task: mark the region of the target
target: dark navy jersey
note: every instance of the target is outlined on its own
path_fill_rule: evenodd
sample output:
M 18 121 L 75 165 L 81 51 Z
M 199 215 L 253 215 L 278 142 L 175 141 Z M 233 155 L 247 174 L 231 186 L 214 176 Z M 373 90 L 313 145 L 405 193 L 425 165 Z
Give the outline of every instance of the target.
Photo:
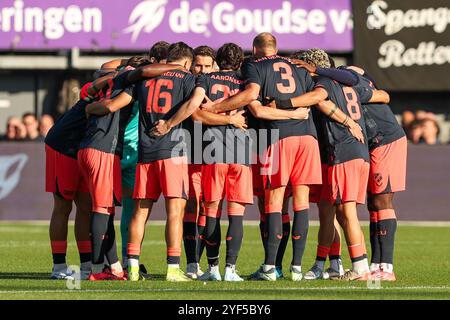
M 203 159 L 205 164 L 219 163 L 240 164 L 250 165 L 251 161 L 251 142 L 250 135 L 246 131 L 237 128 L 232 125 L 228 125 L 208 126 L 203 126 L 204 133 L 203 150 Z M 244 89 L 244 81 L 233 71 L 227 72 L 215 72 L 205 75 L 200 76 L 197 81 L 197 86 L 204 89 L 209 99 L 217 103 L 236 94 Z M 224 115 L 231 115 L 245 109 L 241 108 L 228 112 L 222 114 Z
M 312 109 L 311 107 L 310 117 L 312 117 L 317 131 L 317 138 L 320 152 L 321 162 L 323 164 L 327 164 L 327 142 L 325 134 L 324 125 L 326 116 L 320 111 L 317 108 L 313 107 Z
M 53 149 L 65 155 L 76 159 L 80 144 L 80 143 L 84 136 L 87 119 L 86 116 L 85 107 L 90 103 L 84 100 L 80 100 L 61 117 L 58 120 L 49 131 L 45 139 L 45 143 Z
M 377 131 L 375 135 L 371 140 L 369 136 L 369 143 L 370 151 L 377 147 L 391 143 L 405 136 L 405 132 L 398 122 L 388 104 L 371 103 L 363 105 L 365 112 L 370 119 L 370 121 L 374 121 L 376 125 Z M 355 87 L 359 87 L 367 89 L 376 89 L 370 80 L 353 71 L 352 72 L 357 76 L 359 81 Z
M 146 163 L 186 155 L 186 138 L 180 124 L 173 128 L 168 134 L 158 137 L 154 137 L 148 134 L 158 120 L 169 120 L 191 96 L 195 87 L 196 80 L 194 75 L 184 71 L 169 71 L 158 77 L 136 83 L 135 94 L 139 102 L 140 111 L 139 120 L 139 130 L 138 163 Z
M 125 129 L 132 111 L 133 100 L 129 105 L 115 112 L 102 116 L 92 115 L 88 118 L 84 137 L 80 144 L 80 149 L 88 148 L 92 148 L 103 152 L 118 155 L 121 159 L 122 155 Z M 99 99 L 114 98 L 124 92 L 133 98 L 134 85 L 130 85 L 126 79 L 128 72 L 125 72 L 110 80 L 107 86 L 101 92 Z
M 306 70 L 291 63 L 289 59 L 275 55 L 258 59 L 244 64 L 242 68 L 242 72 L 247 84 L 254 83 L 260 85 L 260 100 L 269 97 L 281 100 L 285 100 L 296 97 L 313 90 L 314 86 L 314 82 L 309 74 Z M 273 130 L 279 130 L 279 140 L 291 136 L 297 136 L 310 135 L 317 137 L 316 130 L 311 116 L 309 119 L 301 120 L 265 120 L 260 122 L 266 129 Z
M 369 155 L 367 143 L 367 138 L 365 145 L 354 138 L 347 127 L 327 117 L 322 117 L 323 130 L 326 141 L 328 164 L 333 165 L 356 159 L 363 159 L 368 162 L 369 160 Z M 316 83 L 316 88 L 320 87 L 324 89 L 328 92 L 328 99 L 332 101 L 338 108 L 360 125 L 363 130 L 365 137 L 367 136 L 365 128 L 366 126 L 362 112 L 361 103 L 366 103 L 372 98 L 372 90 L 359 87 L 349 87 L 339 83 L 326 77 L 318 77 Z

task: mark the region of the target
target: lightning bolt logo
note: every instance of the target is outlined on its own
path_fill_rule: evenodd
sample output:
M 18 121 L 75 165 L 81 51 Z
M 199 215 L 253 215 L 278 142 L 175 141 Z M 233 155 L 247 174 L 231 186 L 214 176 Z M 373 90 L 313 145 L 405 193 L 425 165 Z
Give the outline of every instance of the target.
M 132 42 L 136 42 L 139 36 L 142 31 L 149 33 L 151 32 L 160 25 L 164 17 L 165 13 L 165 5 L 167 4 L 167 0 L 146 0 L 138 4 L 131 13 L 129 19 L 129 25 L 124 31 L 124 33 L 132 33 Z

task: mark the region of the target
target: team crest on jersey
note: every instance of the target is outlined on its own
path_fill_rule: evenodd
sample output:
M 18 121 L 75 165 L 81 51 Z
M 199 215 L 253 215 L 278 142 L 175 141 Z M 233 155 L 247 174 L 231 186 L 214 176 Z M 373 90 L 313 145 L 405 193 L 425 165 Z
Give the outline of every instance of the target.
M 378 173 L 375 173 L 374 175 L 374 179 L 377 185 L 380 186 L 382 185 L 383 179 L 382 174 Z
M 129 19 L 129 25 L 124 31 L 124 33 L 132 33 L 132 42 L 136 42 L 141 32 L 150 33 L 161 24 L 165 14 L 165 5 L 167 4 L 167 0 L 146 0 L 138 4 L 131 13 Z

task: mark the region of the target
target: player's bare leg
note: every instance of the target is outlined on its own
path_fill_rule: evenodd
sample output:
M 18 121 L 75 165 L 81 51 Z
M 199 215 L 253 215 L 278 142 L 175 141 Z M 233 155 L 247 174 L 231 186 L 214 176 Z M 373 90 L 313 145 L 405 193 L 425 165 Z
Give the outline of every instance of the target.
M 204 206 L 206 218 L 206 225 L 204 235 L 204 240 L 205 244 L 208 263 L 208 270 L 198 279 L 203 280 L 220 281 L 222 280 L 219 269 L 219 252 L 221 241 L 221 236 L 220 221 L 223 201 L 219 200 L 215 201 L 205 201 Z
M 300 281 L 303 277 L 301 267 L 302 259 L 306 245 L 309 223 L 309 186 L 304 185 L 292 186 L 293 194 L 293 202 L 294 214 L 291 238 L 292 236 L 293 256 L 291 267 L 291 277 L 293 281 Z
M 369 195 L 368 202 L 368 207 L 370 214 L 370 221 L 371 247 L 372 251 L 371 264 L 370 268 L 372 272 L 380 272 L 383 280 L 395 281 L 396 279 L 393 269 L 393 258 L 395 234 L 397 227 L 397 221 L 392 201 L 395 193 L 386 193 L 384 194 L 375 194 Z
M 54 205 L 50 222 L 49 231 L 53 261 L 53 266 L 51 278 L 54 279 L 67 279 L 70 275 L 70 270 L 68 270 L 66 262 L 67 241 L 68 227 L 68 221 L 72 208 L 72 201 L 64 199 L 57 194 L 53 194 L 54 201 Z
M 236 272 L 236 263 L 242 243 L 243 235 L 243 218 L 245 210 L 245 204 L 229 201 L 227 211 L 228 215 L 229 225 L 226 237 L 226 264 L 224 280 L 227 281 L 244 281 Z
M 80 269 L 81 273 L 80 277 L 82 280 L 87 279 L 91 270 L 91 264 L 92 246 L 90 238 L 90 213 L 91 203 L 90 194 L 87 192 L 78 192 L 76 196 L 74 201 L 76 205 L 75 228 L 75 240 L 76 238 L 80 259 Z
M 168 266 L 166 279 L 169 281 L 188 281 L 192 279 L 186 277 L 180 268 L 181 246 L 183 235 L 183 220 L 186 204 L 186 200 L 181 198 L 166 198 L 166 210 L 167 216 L 165 234 L 167 249 L 167 262 Z
M 335 236 L 335 228 L 334 224 L 335 218 L 335 210 L 334 205 L 327 201 L 322 200 L 318 203 L 319 215 L 319 219 L 320 223 L 318 235 L 318 244 L 316 252 L 316 260 L 313 266 L 305 275 L 305 280 L 313 280 L 320 279 L 324 277 L 324 266 L 327 258 L 329 254 L 332 243 Z
M 132 281 L 136 281 L 140 279 L 139 268 L 139 260 L 141 252 L 141 245 L 144 238 L 145 230 L 145 226 L 148 219 L 150 215 L 154 201 L 149 199 L 141 199 L 135 201 L 135 208 L 129 225 L 128 236 L 127 252 L 128 262 L 128 279 Z
M 344 232 L 351 260 L 352 260 L 352 270 L 346 273 L 341 277 L 337 278 L 343 280 L 366 280 L 367 275 L 369 272 L 366 249 L 365 248 L 364 237 L 357 215 L 357 209 L 356 202 L 347 202 L 336 207 L 337 218 Z

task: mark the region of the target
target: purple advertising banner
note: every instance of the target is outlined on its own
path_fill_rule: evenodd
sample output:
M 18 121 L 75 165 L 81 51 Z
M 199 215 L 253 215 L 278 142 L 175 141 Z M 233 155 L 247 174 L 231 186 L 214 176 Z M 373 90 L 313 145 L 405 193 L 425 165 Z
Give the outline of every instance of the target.
M 0 142 L 0 220 L 50 220 L 53 203 L 51 194 L 45 192 L 45 158 L 44 143 L 5 143 Z M 450 157 L 450 146 L 444 146 L 408 145 L 407 190 L 396 194 L 394 201 L 397 215 L 400 220 L 425 221 L 450 221 L 450 190 L 448 186 L 450 179 L 450 172 L 448 164 Z M 151 220 L 166 220 L 166 215 L 162 197 L 154 206 L 152 210 Z M 246 208 L 245 220 L 259 220 L 259 214 L 256 203 Z M 360 205 L 358 208 L 360 220 L 368 220 L 369 215 L 365 206 Z M 311 204 L 310 220 L 318 220 L 316 205 Z M 119 207 L 117 217 L 118 221 L 121 211 Z M 71 218 L 75 217 L 72 213 Z
M 317 47 L 336 52 L 351 51 L 353 47 L 352 38 L 351 0 L 319 0 L 271 1 L 249 0 L 245 1 L 195 0 L 126 0 L 1 0 L 0 5 L 0 49 L 13 50 L 31 49 L 38 50 L 66 49 L 74 47 L 90 50 L 146 50 L 156 41 L 164 40 L 168 42 L 185 41 L 192 46 L 207 45 L 217 48 L 227 42 L 236 42 L 245 49 L 251 49 L 251 41 L 256 34 L 266 31 L 274 34 L 277 38 L 280 50 L 296 50 Z

